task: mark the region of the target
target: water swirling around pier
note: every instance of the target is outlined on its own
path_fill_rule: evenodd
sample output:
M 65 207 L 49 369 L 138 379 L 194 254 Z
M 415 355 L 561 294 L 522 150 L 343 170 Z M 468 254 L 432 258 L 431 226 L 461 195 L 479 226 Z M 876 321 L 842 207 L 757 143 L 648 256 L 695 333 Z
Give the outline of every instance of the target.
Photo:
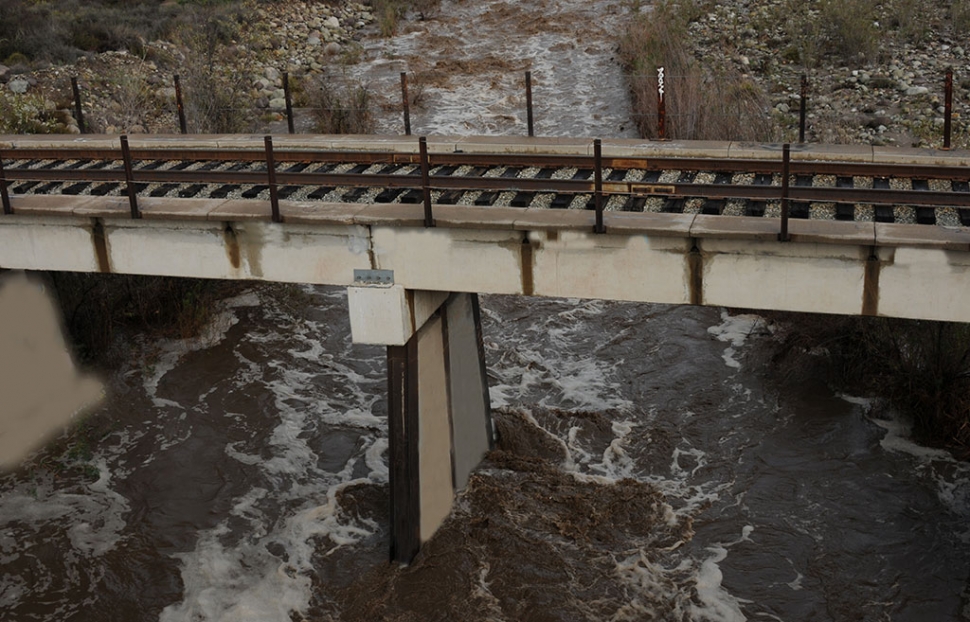
M 409 569 L 388 565 L 386 432 L 384 350 L 350 344 L 345 293 L 341 289 L 304 287 L 294 290 L 257 289 L 228 301 L 201 339 L 148 344 L 110 384 L 110 399 L 96 417 L 111 423 L 92 444 L 85 471 L 57 474 L 37 455 L 31 468 L 0 480 L 0 611 L 13 620 L 485 620 L 960 620 L 970 562 L 967 523 L 970 507 L 968 467 L 942 452 L 923 449 L 908 441 L 903 423 L 878 417 L 865 400 L 836 395 L 810 376 L 786 383 L 764 377 L 757 354 L 773 345 L 772 328 L 761 318 L 712 309 L 588 301 L 484 297 L 482 310 L 490 389 L 500 443 L 476 473 L 449 520 Z M 456 107 L 440 126 L 484 133 Z M 458 11 L 478 11 L 513 2 L 448 5 Z M 583 99 L 575 114 L 594 119 L 598 103 Z M 563 10 L 588 3 L 560 0 Z

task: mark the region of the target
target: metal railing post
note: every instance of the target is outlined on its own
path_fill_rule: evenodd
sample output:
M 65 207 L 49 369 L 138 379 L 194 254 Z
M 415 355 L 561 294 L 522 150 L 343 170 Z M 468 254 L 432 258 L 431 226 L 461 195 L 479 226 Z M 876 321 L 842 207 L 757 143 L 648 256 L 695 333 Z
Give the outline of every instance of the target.
M 527 71 L 525 74 L 526 84 L 526 95 L 527 117 L 528 137 L 534 137 L 534 122 L 533 109 L 532 86 L 532 78 L 531 71 Z
M 951 149 L 952 113 L 953 76 L 952 68 L 948 68 L 946 72 L 945 85 L 945 99 L 944 122 L 944 149 Z
M 605 227 L 603 221 L 603 208 L 602 181 L 602 148 L 600 139 L 594 139 L 594 192 L 595 222 L 594 233 L 600 234 L 605 233 Z
M 781 230 L 779 236 L 779 241 L 788 242 L 789 240 L 788 226 L 789 222 L 789 187 L 790 165 L 790 144 L 786 143 L 783 147 L 782 189 L 781 204 Z
M 129 199 L 131 219 L 140 219 L 141 215 L 137 201 L 137 195 L 134 183 L 133 172 L 133 167 L 127 135 L 122 135 L 120 139 L 128 197 Z
M 177 111 L 180 131 L 183 135 L 187 133 L 187 127 L 180 78 L 179 74 L 175 74 L 174 77 Z
M 288 133 L 293 135 L 295 132 L 289 81 L 289 76 L 288 72 L 283 72 L 282 76 L 286 115 L 287 119 Z
M 0 152 L 0 203 L 2 203 L 2 207 L 3 213 L 8 215 L 13 213 L 10 202 L 8 190 L 3 167 L 3 154 Z
M 86 131 L 83 115 L 81 102 L 80 91 L 78 84 L 77 77 L 71 77 L 71 81 L 75 110 L 75 114 L 79 130 L 82 135 Z
M 277 188 L 275 164 L 272 137 L 267 134 L 264 139 L 267 170 L 267 174 L 272 214 L 272 221 L 276 223 L 282 222 L 279 206 L 278 192 Z
M 405 71 L 400 73 L 402 96 L 402 101 L 404 121 L 405 131 L 405 135 L 411 136 L 411 126 L 409 104 L 408 83 L 407 74 Z
M 807 76 L 803 73 L 801 77 L 800 96 L 799 123 L 799 143 L 801 144 L 805 142 L 806 119 L 808 84 Z
M 657 95 L 658 125 L 658 140 L 666 140 L 666 116 L 665 93 L 665 70 L 662 66 L 657 69 L 658 80 Z
M 428 154 L 426 137 L 419 137 L 419 143 L 420 155 L 425 218 L 424 223 L 425 227 L 435 227 L 435 222 L 433 216 L 431 200 L 430 177 L 430 167 Z

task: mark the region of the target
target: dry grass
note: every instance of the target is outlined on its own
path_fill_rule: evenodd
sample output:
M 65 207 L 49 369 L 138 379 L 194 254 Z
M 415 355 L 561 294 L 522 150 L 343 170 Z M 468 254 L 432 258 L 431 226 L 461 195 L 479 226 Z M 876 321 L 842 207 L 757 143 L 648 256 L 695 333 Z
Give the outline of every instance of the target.
M 307 96 L 315 121 L 315 131 L 325 134 L 367 134 L 373 132 L 374 123 L 372 98 L 367 88 L 361 83 L 344 78 L 331 76 L 319 79 L 310 89 Z
M 636 13 L 620 43 L 619 54 L 627 72 L 637 125 L 642 137 L 657 138 L 657 111 L 658 67 L 665 67 L 666 138 L 682 139 L 733 140 L 769 141 L 774 137 L 775 129 L 770 119 L 767 96 L 755 82 L 728 68 L 717 70 L 703 66 L 694 59 L 687 46 L 688 24 L 704 12 L 698 3 L 666 1 L 656 4 L 650 13 Z
M 232 43 L 240 37 L 240 25 L 245 18 L 245 9 L 233 3 L 218 4 L 203 4 L 190 8 L 184 24 L 177 33 L 177 39 L 186 51 L 182 79 L 184 84 L 186 116 L 190 133 L 233 133 L 254 131 L 257 124 L 256 114 L 249 92 L 249 85 L 245 77 L 253 68 L 239 66 L 239 57 L 233 54 Z

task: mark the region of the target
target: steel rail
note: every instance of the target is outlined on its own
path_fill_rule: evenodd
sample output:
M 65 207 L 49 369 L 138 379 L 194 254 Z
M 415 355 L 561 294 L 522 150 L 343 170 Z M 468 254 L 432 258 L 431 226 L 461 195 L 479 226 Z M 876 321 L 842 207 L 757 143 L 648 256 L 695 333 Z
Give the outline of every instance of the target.
M 4 169 L 5 184 L 22 181 L 151 184 L 223 184 L 257 186 L 267 185 L 266 150 L 129 149 L 127 161 L 121 149 L 6 149 L 3 155 L 12 165 Z M 442 166 L 482 165 L 498 168 L 539 167 L 583 170 L 594 173 L 596 157 L 587 155 L 428 153 L 425 160 L 426 178 L 422 179 L 418 169 L 404 173 L 275 172 L 275 185 L 366 188 L 580 194 L 597 193 L 595 179 L 564 179 L 500 176 L 435 175 L 431 169 Z M 789 201 L 970 208 L 970 192 L 903 189 L 821 187 L 789 185 Z M 642 197 L 662 196 L 674 199 L 685 199 L 773 201 L 782 199 L 784 185 L 680 182 L 666 183 L 603 181 L 600 190 L 604 195 Z M 788 175 L 831 175 L 849 177 L 969 180 L 970 168 L 944 166 L 795 160 L 789 162 Z M 688 158 L 601 158 L 603 168 L 644 170 L 691 171 L 771 174 L 772 182 L 783 174 L 783 160 Z M 293 162 L 420 165 L 422 154 L 349 151 L 274 151 L 274 162 Z M 173 161 L 185 162 L 263 163 L 252 170 L 185 170 L 137 167 L 137 163 Z M 18 163 L 52 160 L 75 163 L 89 158 L 101 165 L 97 168 L 26 168 Z
M 794 201 L 829 203 L 888 204 L 938 207 L 945 206 L 970 208 L 970 192 L 887 189 L 789 186 L 789 198 Z M 782 187 L 773 185 L 734 184 L 610 182 L 603 181 L 602 192 L 606 195 L 622 195 L 638 197 L 662 196 L 670 198 L 698 198 L 712 200 L 748 200 L 769 201 L 781 199 Z M 594 193 L 596 189 L 594 180 L 519 178 L 429 175 L 428 188 L 444 192 L 448 190 L 586 194 Z M 411 174 L 373 174 L 276 172 L 276 184 L 283 185 L 361 188 L 418 189 L 424 186 L 419 176 Z M 267 170 L 225 171 L 144 170 L 134 169 L 130 179 L 136 183 L 222 184 L 258 186 L 267 184 Z M 124 168 L 98 169 L 48 170 L 5 168 L 6 183 L 21 181 L 119 183 L 128 181 Z
M 790 173 L 794 175 L 831 175 L 853 177 L 912 178 L 970 181 L 970 168 L 953 166 L 860 162 L 844 162 L 828 160 L 796 160 L 790 161 Z M 706 172 L 782 174 L 782 160 L 778 159 L 610 156 L 604 153 L 601 164 L 607 169 L 702 171 Z M 449 152 L 445 153 L 429 153 L 429 165 L 433 167 L 450 165 L 465 166 L 564 168 L 593 169 L 593 155 L 510 154 Z M 273 149 L 276 163 L 310 162 L 317 163 L 399 164 L 420 164 L 420 154 L 369 151 L 317 150 L 295 150 Z M 250 149 L 136 149 L 130 149 L 132 161 L 265 162 L 265 151 Z M 53 149 L 18 148 L 4 150 L 8 160 L 99 160 L 122 161 L 120 149 Z

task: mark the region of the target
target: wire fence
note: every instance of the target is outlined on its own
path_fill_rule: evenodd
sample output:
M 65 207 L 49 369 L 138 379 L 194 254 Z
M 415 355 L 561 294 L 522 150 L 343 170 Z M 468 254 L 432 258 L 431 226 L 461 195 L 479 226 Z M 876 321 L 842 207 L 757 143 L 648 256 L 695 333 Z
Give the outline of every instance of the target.
M 721 139 L 742 139 L 753 136 L 766 140 L 771 131 L 771 116 L 789 118 L 798 129 L 798 143 L 806 142 L 807 116 L 811 108 L 812 83 L 803 75 L 796 94 L 792 93 L 789 104 L 772 108 L 760 91 L 742 83 L 697 83 L 698 76 L 687 74 L 667 74 L 660 67 L 657 73 L 636 72 L 628 75 L 635 108 L 629 115 L 643 137 L 662 140 L 672 138 L 696 138 L 701 125 L 712 126 Z M 372 120 L 371 95 L 362 85 L 354 92 L 325 96 L 302 106 L 295 106 L 289 73 L 281 73 L 282 97 L 263 97 L 262 105 L 239 105 L 238 101 L 252 99 L 247 96 L 229 98 L 231 105 L 210 98 L 201 104 L 196 100 L 185 101 L 180 75 L 173 75 L 174 101 L 160 107 L 160 112 L 174 130 L 183 133 L 234 133 L 248 122 L 254 132 L 259 120 L 285 120 L 288 133 L 297 133 L 296 112 L 313 113 L 320 133 L 369 133 Z M 950 68 L 943 79 L 943 123 L 938 132 L 944 149 L 951 148 L 953 128 L 953 72 Z M 403 71 L 400 75 L 400 94 L 389 97 L 388 102 L 398 96 L 403 134 L 412 135 L 411 107 L 416 98 L 409 82 L 409 74 Z M 527 136 L 535 136 L 534 103 L 531 72 L 525 72 L 523 84 Z M 85 124 L 83 92 L 76 78 L 71 78 L 75 118 L 82 134 L 91 129 Z M 419 98 L 424 101 L 427 97 L 421 84 Z M 961 121 L 961 131 L 965 129 L 965 122 Z

